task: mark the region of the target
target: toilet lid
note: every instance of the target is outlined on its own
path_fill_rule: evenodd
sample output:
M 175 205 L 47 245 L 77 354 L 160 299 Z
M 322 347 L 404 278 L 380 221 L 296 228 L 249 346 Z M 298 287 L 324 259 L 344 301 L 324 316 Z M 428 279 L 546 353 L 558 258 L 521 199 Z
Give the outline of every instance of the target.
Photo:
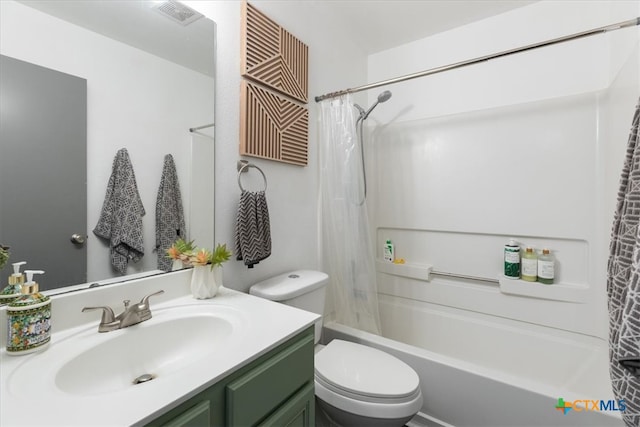
M 322 272 L 307 270 L 298 270 L 282 274 L 257 283 L 250 287 L 249 294 L 274 301 L 284 301 L 289 300 L 301 295 L 309 293 L 326 285 L 328 281 L 328 275 Z
M 419 377 L 411 367 L 398 359 L 382 351 L 356 343 L 334 339 L 323 349 L 315 355 L 315 372 L 321 379 L 337 388 L 352 393 L 364 396 L 380 398 L 397 398 L 406 397 L 414 394 L 419 385 Z

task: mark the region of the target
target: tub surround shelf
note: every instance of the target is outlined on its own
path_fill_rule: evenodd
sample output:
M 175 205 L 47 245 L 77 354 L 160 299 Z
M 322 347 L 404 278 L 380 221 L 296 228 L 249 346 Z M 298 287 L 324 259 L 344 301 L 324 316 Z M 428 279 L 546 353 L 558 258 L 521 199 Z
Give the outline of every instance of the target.
M 413 263 L 398 264 L 390 262 L 377 260 L 376 265 L 377 271 L 382 273 L 414 279 L 425 281 L 429 281 L 431 272 L 433 267 L 427 264 L 411 264 Z
M 587 298 L 587 293 L 588 287 L 580 285 L 560 283 L 556 284 L 544 284 L 537 282 L 530 282 L 519 279 L 509 279 L 501 275 L 498 279 L 501 292 L 505 294 L 566 302 L 579 303 L 585 303 Z
M 383 273 L 391 275 L 425 281 L 431 281 L 433 275 L 466 280 L 472 280 L 486 282 L 493 282 L 498 283 L 497 279 L 483 277 L 464 274 L 444 272 L 434 270 L 432 265 L 428 264 L 416 264 L 410 263 L 398 264 L 385 261 L 377 261 L 377 271 Z
M 472 276 L 467 276 L 445 273 L 444 275 L 461 278 L 477 280 L 498 281 L 501 293 L 511 295 L 576 303 L 586 303 L 588 286 L 562 283 L 548 285 L 537 282 L 530 282 L 519 279 L 508 279 L 501 275 L 497 279 L 488 279 Z M 443 273 L 438 273 L 433 270 L 433 266 L 428 264 L 414 264 L 410 263 L 400 264 L 377 260 L 376 265 L 377 271 L 381 273 L 413 279 L 425 281 L 431 281 L 433 275 Z

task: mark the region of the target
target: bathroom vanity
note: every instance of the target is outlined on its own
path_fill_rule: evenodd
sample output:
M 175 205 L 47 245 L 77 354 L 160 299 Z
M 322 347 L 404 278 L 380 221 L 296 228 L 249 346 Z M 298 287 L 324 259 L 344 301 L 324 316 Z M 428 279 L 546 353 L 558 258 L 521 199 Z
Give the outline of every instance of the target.
M 214 299 L 196 300 L 189 293 L 190 269 L 176 272 L 52 297 L 52 338 L 49 347 L 41 352 L 23 356 L 9 356 L 4 348 L 6 340 L 6 308 L 0 308 L 2 350 L 0 356 L 2 371 L 0 410 L 0 426 L 34 425 L 95 425 L 208 426 L 314 424 L 313 347 L 313 327 L 318 315 L 224 288 Z M 150 300 L 151 320 L 110 332 L 98 333 L 100 312 L 81 312 L 87 306 L 109 306 L 120 313 L 124 298 L 134 302 L 160 290 L 166 291 Z
M 308 362 L 313 359 L 313 328 L 309 328 L 246 367 L 239 369 L 204 391 L 191 398 L 172 410 L 148 423 L 149 426 L 248 426 L 252 425 L 271 426 L 281 426 L 285 425 L 308 426 L 314 425 L 314 398 L 313 365 Z

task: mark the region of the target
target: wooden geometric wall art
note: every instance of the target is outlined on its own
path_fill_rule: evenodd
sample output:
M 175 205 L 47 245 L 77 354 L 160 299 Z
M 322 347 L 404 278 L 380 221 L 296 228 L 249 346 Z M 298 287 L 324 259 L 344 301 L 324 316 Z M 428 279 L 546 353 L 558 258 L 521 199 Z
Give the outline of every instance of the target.
M 270 159 L 303 166 L 307 166 L 308 154 L 308 145 L 307 141 L 309 116 L 307 108 L 267 89 L 244 80 L 241 83 L 240 134 L 240 154 Z
M 242 75 L 304 103 L 308 102 L 308 47 L 287 31 L 244 0 L 242 11 L 242 45 L 241 59 Z

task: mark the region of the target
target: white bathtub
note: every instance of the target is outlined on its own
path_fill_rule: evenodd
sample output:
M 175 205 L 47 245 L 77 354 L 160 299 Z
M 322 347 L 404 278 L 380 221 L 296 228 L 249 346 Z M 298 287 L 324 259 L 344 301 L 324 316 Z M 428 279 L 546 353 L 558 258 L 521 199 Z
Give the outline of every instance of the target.
M 325 324 L 323 332 L 323 343 L 336 338 L 362 343 L 389 352 L 412 366 L 420 376 L 424 402 L 422 410 L 410 425 L 471 427 L 596 426 L 623 426 L 619 411 L 610 410 L 620 405 L 610 406 L 613 397 L 608 376 L 607 347 L 603 340 L 530 325 L 515 327 L 507 321 L 498 319 L 491 321 L 476 314 L 457 311 L 383 296 L 380 300 L 380 310 L 385 338 L 333 323 Z M 567 403 L 578 400 L 605 401 L 609 410 L 593 411 L 593 403 L 581 404 L 565 413 L 555 408 L 560 397 Z

